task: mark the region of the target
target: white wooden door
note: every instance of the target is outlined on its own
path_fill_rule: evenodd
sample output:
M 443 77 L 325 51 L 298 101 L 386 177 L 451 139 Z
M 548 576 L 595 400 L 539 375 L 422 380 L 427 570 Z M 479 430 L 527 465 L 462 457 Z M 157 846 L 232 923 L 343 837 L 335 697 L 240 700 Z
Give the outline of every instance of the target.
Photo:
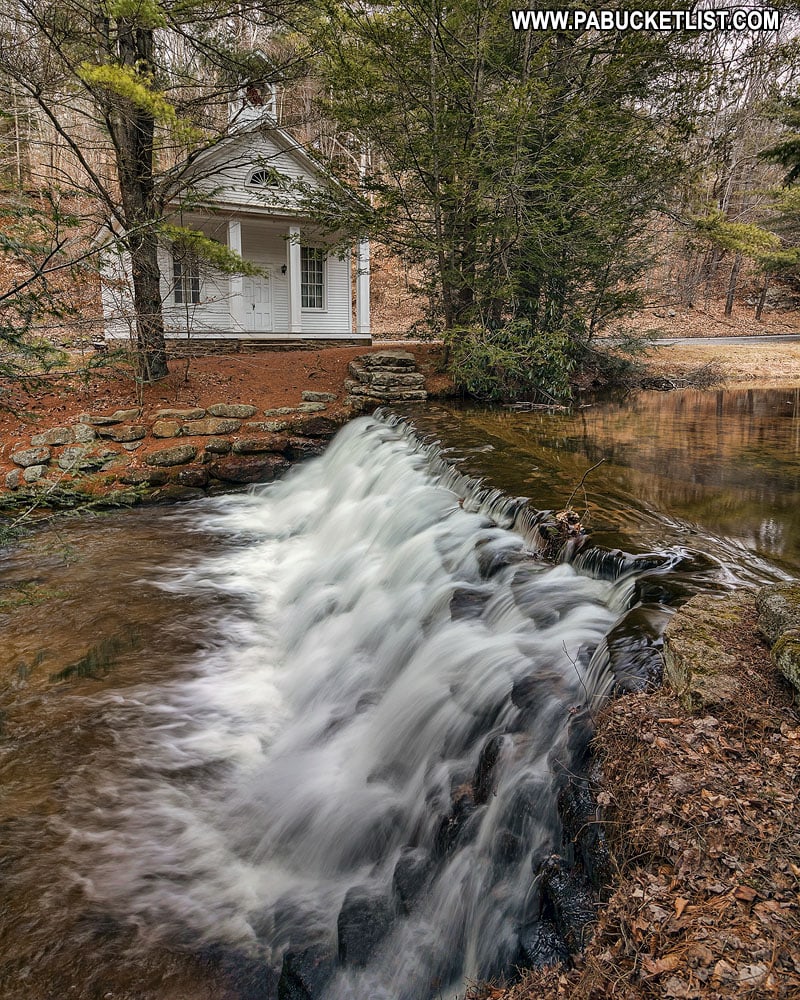
M 244 276 L 243 286 L 244 304 L 244 319 L 245 329 L 249 332 L 268 332 L 272 330 L 272 307 L 270 275 L 265 275 Z

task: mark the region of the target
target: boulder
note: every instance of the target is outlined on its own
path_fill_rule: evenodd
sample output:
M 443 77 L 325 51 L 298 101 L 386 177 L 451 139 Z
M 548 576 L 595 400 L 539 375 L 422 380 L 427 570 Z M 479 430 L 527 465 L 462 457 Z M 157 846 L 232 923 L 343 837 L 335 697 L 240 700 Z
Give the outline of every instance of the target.
M 323 453 L 326 447 L 326 443 L 324 440 L 303 436 L 292 436 L 287 439 L 286 449 L 284 453 L 292 460 L 298 460 L 319 455 Z
M 772 646 L 786 630 L 800 628 L 800 583 L 781 583 L 760 588 L 756 596 L 756 608 L 758 615 L 758 627 Z
M 241 429 L 245 432 L 254 434 L 271 433 L 286 431 L 289 427 L 289 421 L 268 420 L 266 421 L 252 421 L 244 424 Z
M 15 490 L 19 488 L 22 480 L 22 471 L 19 469 L 14 469 L 6 474 L 5 481 L 5 485 L 7 489 Z
M 141 441 L 146 435 L 147 429 L 144 425 L 136 424 L 120 424 L 108 427 L 103 427 L 97 431 L 99 436 L 110 439 L 120 443 Z
M 364 967 L 367 964 L 375 948 L 390 928 L 394 914 L 393 908 L 387 899 L 364 887 L 354 887 L 347 892 L 337 921 L 338 941 L 338 955 L 340 963 Z
M 193 446 L 184 444 L 171 447 L 152 452 L 144 458 L 146 462 L 149 466 L 164 467 L 186 464 L 194 459 L 197 453 L 197 449 Z
M 258 411 L 254 405 L 248 404 L 231 404 L 219 403 L 208 406 L 208 413 L 214 417 L 244 419 L 254 416 Z
M 315 437 L 325 438 L 335 436 L 340 426 L 334 421 L 329 418 L 320 416 L 313 416 L 304 420 L 297 420 L 293 421 L 289 424 L 289 428 L 293 434 Z
M 152 427 L 152 433 L 155 438 L 170 438 L 179 436 L 181 432 L 181 422 L 174 419 L 160 419 L 155 421 Z
M 208 468 L 201 466 L 188 466 L 174 469 L 169 471 L 169 483 L 183 487 L 198 488 L 202 489 L 208 484 L 209 476 Z
M 321 412 L 327 408 L 324 402 L 306 401 L 298 405 L 297 410 L 299 412 L 306 413 Z
M 363 355 L 357 358 L 357 362 L 368 368 L 412 368 L 416 365 L 413 353 L 400 349 L 388 349 Z
M 181 428 L 182 434 L 186 436 L 206 436 L 228 434 L 239 430 L 241 423 L 239 419 L 216 417 L 206 417 L 208 418 L 186 421 Z
M 198 407 L 192 408 L 166 408 L 160 409 L 153 414 L 155 420 L 159 420 L 163 419 L 184 421 L 186 420 L 201 419 L 206 415 L 206 411 Z
M 65 447 L 58 459 L 58 466 L 63 470 L 69 472 L 74 472 L 83 471 L 94 468 L 98 468 L 103 464 L 103 460 L 97 456 L 91 456 L 89 446 L 79 446 Z
M 210 437 L 204 444 L 204 452 L 213 455 L 227 454 L 231 449 L 231 443 L 229 439 L 222 437 Z
M 93 414 L 81 414 L 78 419 L 82 423 L 98 426 L 109 426 L 137 419 L 141 413 L 141 408 L 122 409 L 116 410 L 111 415 Z
M 304 402 L 308 402 L 327 403 L 335 401 L 337 397 L 336 393 L 309 391 L 307 390 L 302 392 L 301 397 Z
M 274 416 L 285 416 L 295 414 L 298 412 L 298 407 L 293 407 L 285 406 L 283 407 L 273 408 L 264 410 L 264 415 L 269 417 Z
M 75 440 L 73 428 L 69 427 L 55 427 L 34 435 L 31 438 L 31 445 L 35 446 L 46 445 L 62 445 L 71 443 Z
M 24 468 L 45 463 L 49 461 L 51 456 L 51 451 L 49 447 L 45 446 L 39 446 L 16 451 L 11 454 L 11 459 L 15 464 Z
M 136 468 L 127 470 L 119 477 L 121 482 L 127 485 L 140 486 L 163 486 L 167 481 L 167 475 L 166 471 L 158 469 L 144 469 Z
M 47 471 L 47 466 L 43 465 L 32 465 L 23 469 L 23 477 L 25 482 L 30 484 L 39 481 L 44 476 Z
M 740 620 L 744 607 L 753 599 L 747 591 L 728 593 L 722 599 L 706 594 L 696 595 L 673 616 L 664 633 L 664 679 L 678 694 L 685 708 L 690 711 L 702 711 L 734 703 L 740 694 L 739 666 L 736 656 L 724 649 L 718 631 Z
M 241 438 L 234 441 L 232 447 L 233 453 L 242 454 L 273 452 L 280 453 L 286 450 L 288 443 L 288 439 L 285 435 L 273 434 L 267 435 Z
M 776 640 L 771 653 L 772 659 L 778 669 L 797 691 L 800 691 L 800 628 L 789 628 Z
M 246 455 L 232 454 L 220 457 L 208 465 L 209 472 L 214 478 L 228 482 L 243 483 L 270 482 L 285 471 L 289 464 L 282 456 L 271 453 Z
M 72 428 L 73 439 L 76 443 L 85 444 L 93 442 L 96 437 L 96 432 L 88 424 L 76 423 Z

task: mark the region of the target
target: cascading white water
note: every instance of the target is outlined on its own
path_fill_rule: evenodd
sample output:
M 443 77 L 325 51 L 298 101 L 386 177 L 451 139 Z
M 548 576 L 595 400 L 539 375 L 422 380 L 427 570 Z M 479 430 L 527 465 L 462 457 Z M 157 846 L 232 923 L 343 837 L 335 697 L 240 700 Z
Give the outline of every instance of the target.
M 390 419 L 363 418 L 346 426 L 323 456 L 296 469 L 282 482 L 200 506 L 195 527 L 223 538 L 225 551 L 167 573 L 159 583 L 167 599 L 204 591 L 219 598 L 202 650 L 178 679 L 104 700 L 100 707 L 117 744 L 113 762 L 93 760 L 72 781 L 67 858 L 88 895 L 106 915 L 136 924 L 143 937 L 191 948 L 223 946 L 279 967 L 284 954 L 310 948 L 340 956 L 321 995 L 329 1000 L 426 1000 L 431 995 L 451 997 L 465 982 L 508 969 L 519 955 L 519 930 L 537 921 L 536 865 L 560 843 L 556 796 L 586 731 L 585 719 L 609 692 L 613 680 L 593 652 L 630 601 L 632 578 L 612 582 L 581 575 L 568 565 L 550 567 L 529 555 L 522 535 L 495 522 L 531 521 L 517 503 L 487 492 L 447 468 L 436 450 Z M 498 758 L 480 794 L 474 779 L 482 748 L 494 736 Z

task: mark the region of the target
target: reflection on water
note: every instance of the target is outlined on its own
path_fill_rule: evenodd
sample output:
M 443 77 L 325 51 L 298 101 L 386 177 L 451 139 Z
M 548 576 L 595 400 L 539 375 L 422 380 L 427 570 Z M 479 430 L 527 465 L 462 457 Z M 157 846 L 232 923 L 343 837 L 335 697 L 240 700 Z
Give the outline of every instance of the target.
M 450 450 L 450 457 L 509 492 L 531 496 L 538 507 L 562 508 L 588 468 L 602 460 L 572 500 L 578 510 L 589 509 L 588 523 L 596 543 L 638 551 L 672 545 L 687 545 L 720 560 L 734 581 L 753 582 L 800 570 L 800 388 L 777 390 L 743 390 L 644 392 L 620 402 L 605 402 L 577 408 L 572 413 L 518 412 L 501 408 L 437 407 L 412 415 L 417 428 L 442 440 Z

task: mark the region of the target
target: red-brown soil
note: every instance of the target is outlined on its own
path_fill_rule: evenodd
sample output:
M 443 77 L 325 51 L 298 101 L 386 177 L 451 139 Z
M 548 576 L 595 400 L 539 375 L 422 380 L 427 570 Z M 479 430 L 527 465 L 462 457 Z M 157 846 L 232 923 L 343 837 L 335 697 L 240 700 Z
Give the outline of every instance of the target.
M 300 404 L 303 390 L 337 393 L 339 400 L 328 408 L 335 414 L 341 407 L 348 362 L 371 349 L 342 347 L 313 350 L 263 351 L 173 360 L 169 362 L 170 376 L 151 386 L 137 386 L 130 368 L 110 362 L 107 367 L 94 368 L 85 376 L 58 374 L 46 376 L 37 387 L 24 391 L 18 387 L 0 398 L 0 465 L 8 465 L 6 456 L 38 429 L 72 423 L 84 412 L 107 413 L 119 409 L 142 406 L 145 418 L 153 411 L 165 407 L 207 407 L 217 402 L 251 403 L 261 410 Z M 407 347 L 417 356 L 418 367 L 434 391 L 448 382 L 436 373 L 440 350 L 439 346 L 414 344 Z M 387 344 L 376 343 L 372 350 L 383 350 Z

